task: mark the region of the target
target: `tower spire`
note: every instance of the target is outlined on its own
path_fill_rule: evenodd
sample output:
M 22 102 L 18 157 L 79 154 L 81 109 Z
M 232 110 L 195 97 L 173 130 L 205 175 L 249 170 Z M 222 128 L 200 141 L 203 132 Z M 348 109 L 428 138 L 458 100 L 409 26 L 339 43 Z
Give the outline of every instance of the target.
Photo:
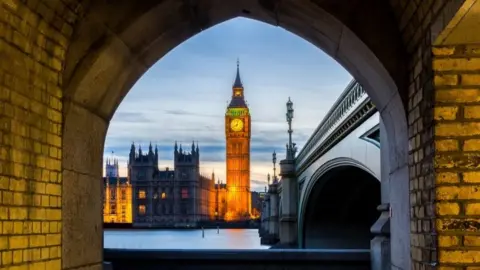
M 234 80 L 233 88 L 243 88 L 243 85 L 240 77 L 239 64 L 239 60 L 237 57 L 237 71 L 235 81 Z

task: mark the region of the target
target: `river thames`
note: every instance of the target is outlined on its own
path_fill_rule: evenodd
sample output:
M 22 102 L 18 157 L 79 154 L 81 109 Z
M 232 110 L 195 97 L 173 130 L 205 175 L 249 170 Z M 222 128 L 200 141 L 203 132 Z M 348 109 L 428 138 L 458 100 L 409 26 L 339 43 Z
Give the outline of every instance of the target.
M 104 248 L 127 249 L 267 249 L 270 247 L 260 245 L 260 240 L 257 229 L 220 229 L 217 234 L 217 229 L 204 229 L 204 237 L 202 237 L 202 230 L 133 230 L 111 229 L 104 229 Z

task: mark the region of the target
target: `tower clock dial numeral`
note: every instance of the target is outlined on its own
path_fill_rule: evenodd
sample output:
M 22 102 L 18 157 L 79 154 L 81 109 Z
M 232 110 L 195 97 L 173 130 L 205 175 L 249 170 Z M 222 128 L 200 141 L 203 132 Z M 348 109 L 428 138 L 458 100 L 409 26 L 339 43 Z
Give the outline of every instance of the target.
M 230 126 L 233 131 L 241 131 L 243 129 L 243 125 L 244 125 L 242 120 L 237 118 L 235 119 L 234 119 L 230 122 Z

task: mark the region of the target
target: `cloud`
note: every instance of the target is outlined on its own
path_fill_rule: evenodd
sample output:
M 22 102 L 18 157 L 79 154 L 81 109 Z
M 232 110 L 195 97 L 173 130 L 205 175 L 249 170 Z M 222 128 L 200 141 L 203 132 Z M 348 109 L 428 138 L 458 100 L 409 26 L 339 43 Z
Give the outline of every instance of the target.
M 116 121 L 128 123 L 148 123 L 152 122 L 144 113 L 123 111 L 125 112 L 120 111 L 115 114 L 114 119 Z
M 253 180 L 252 178 L 251 183 L 253 185 L 260 186 L 264 186 L 267 185 L 267 180 Z
M 204 117 L 218 117 L 218 115 L 204 114 L 197 112 L 186 111 L 184 110 L 178 109 L 176 110 L 164 110 L 165 114 L 169 115 L 182 116 L 187 116 Z

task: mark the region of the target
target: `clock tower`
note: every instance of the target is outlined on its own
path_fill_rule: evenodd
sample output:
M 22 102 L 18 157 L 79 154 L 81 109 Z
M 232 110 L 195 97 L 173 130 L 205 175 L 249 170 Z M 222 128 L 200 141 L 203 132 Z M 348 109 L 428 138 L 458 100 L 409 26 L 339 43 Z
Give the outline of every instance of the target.
M 237 220 L 249 217 L 251 206 L 250 181 L 250 149 L 251 127 L 251 120 L 249 110 L 244 98 L 244 90 L 242 82 L 240 78 L 239 63 L 237 60 L 237 71 L 235 80 L 232 89 L 232 96 L 231 101 L 226 111 L 225 118 L 226 150 L 226 157 L 227 187 L 228 191 L 227 196 L 227 209 L 226 220 Z

